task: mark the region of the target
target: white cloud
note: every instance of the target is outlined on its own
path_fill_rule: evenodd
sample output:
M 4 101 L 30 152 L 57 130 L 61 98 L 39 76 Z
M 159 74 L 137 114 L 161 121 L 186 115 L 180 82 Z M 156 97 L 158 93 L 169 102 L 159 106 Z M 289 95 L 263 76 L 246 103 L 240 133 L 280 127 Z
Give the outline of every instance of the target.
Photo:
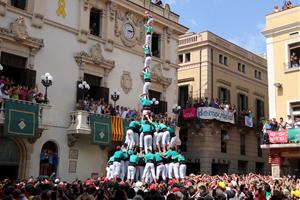
M 198 22 L 194 19 L 189 19 L 188 18 L 187 23 L 190 28 L 195 28 L 199 26 Z

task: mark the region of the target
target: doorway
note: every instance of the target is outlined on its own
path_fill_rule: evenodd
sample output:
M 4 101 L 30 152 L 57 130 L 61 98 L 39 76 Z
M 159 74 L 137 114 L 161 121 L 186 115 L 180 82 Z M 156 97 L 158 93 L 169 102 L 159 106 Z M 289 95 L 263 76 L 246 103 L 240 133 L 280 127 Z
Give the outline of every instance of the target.
M 58 149 L 57 144 L 51 141 L 47 141 L 42 147 L 42 148 L 40 156 L 40 173 L 38 173 L 42 176 L 51 176 L 54 172 L 56 175 L 59 162 L 58 153 Z
M 6 138 L 1 138 L 0 141 L 0 180 L 2 180 L 8 178 L 14 180 L 18 179 L 18 174 L 20 159 L 20 150 L 18 146 L 13 140 Z

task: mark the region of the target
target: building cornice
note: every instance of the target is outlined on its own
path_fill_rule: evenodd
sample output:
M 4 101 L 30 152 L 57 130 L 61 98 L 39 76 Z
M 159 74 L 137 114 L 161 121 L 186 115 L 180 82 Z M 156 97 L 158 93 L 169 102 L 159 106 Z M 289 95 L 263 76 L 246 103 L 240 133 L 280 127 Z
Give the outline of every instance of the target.
M 299 30 L 300 28 L 300 21 L 298 22 L 297 22 L 281 26 L 267 30 L 266 30 L 261 33 L 266 37 L 271 37 L 275 35 L 291 32 L 294 30 Z

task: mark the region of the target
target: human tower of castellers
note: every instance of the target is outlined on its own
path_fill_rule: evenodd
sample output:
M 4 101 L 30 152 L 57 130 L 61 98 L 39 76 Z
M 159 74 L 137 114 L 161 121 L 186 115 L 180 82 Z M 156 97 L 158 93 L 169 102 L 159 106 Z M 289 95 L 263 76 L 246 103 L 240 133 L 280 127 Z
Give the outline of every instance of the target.
M 107 178 L 111 180 L 126 180 L 131 183 L 135 181 L 140 181 L 148 183 L 157 182 L 161 180 L 166 181 L 166 179 L 184 179 L 186 175 L 186 170 L 185 157 L 176 150 L 176 135 L 173 127 L 167 127 L 163 119 L 157 119 L 153 120 L 152 116 L 151 107 L 152 104 L 158 104 L 159 102 L 154 99 L 150 100 L 148 92 L 151 86 L 151 71 L 152 51 L 151 51 L 153 27 L 153 17 L 150 13 L 146 11 L 147 22 L 144 26 L 146 33 L 145 45 L 143 46 L 144 50 L 145 58 L 143 70 L 144 78 L 143 94 L 139 97 L 143 108 L 141 117 L 136 117 L 134 121 L 130 122 L 129 127 L 126 133 L 126 139 L 123 146 L 118 146 L 114 154 L 109 159 L 107 163 Z

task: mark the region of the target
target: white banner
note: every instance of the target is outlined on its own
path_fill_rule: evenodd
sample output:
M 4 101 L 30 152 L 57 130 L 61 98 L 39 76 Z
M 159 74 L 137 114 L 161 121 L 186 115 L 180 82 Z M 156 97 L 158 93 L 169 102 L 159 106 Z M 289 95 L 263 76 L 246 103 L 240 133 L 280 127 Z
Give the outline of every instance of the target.
M 199 107 L 197 110 L 197 117 L 201 119 L 215 119 L 219 121 L 232 123 L 233 124 L 235 123 L 234 116 L 235 115 L 231 112 L 225 111 L 224 110 L 211 107 Z
M 253 120 L 252 116 L 247 116 L 246 114 L 245 119 L 245 126 L 249 127 L 253 127 Z

